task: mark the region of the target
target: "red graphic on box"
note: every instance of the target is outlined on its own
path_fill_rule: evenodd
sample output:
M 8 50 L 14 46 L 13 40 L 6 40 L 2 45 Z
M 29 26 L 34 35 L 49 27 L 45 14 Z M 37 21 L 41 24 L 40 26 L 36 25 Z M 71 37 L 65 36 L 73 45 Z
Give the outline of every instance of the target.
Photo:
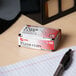
M 21 41 L 28 41 L 28 39 L 26 39 L 20 38 Z

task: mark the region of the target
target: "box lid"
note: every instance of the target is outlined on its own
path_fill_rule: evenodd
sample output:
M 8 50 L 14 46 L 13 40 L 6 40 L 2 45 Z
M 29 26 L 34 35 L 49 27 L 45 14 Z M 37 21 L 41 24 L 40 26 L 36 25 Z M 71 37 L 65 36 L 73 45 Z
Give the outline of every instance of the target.
M 43 27 L 39 26 L 41 27 L 37 26 L 26 25 L 21 31 L 20 34 L 22 37 L 27 37 L 25 36 L 33 38 L 40 38 L 38 37 L 42 38 L 40 37 L 44 38 L 47 38 L 54 39 L 57 35 L 59 31 L 58 29 L 55 29 Z

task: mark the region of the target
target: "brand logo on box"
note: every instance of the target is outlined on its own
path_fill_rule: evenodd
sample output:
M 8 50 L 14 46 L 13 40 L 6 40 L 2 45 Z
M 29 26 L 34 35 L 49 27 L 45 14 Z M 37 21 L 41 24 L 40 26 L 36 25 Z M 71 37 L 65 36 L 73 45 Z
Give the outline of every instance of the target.
M 28 39 L 26 39 L 20 38 L 21 41 L 28 41 Z

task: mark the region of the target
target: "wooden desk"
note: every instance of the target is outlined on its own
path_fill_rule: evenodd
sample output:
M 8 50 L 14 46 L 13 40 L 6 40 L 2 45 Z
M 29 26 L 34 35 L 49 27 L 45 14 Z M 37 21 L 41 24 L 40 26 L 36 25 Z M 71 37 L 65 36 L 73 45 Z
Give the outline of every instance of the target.
M 18 41 L 17 37 L 18 39 L 18 34 L 20 31 L 25 25 L 25 24 L 29 24 L 34 25 L 43 26 L 38 23 L 25 16 L 22 15 L 15 24 L 10 27 L 7 31 L 0 35 L 0 66 L 2 66 L 15 63 L 20 61 L 23 60 L 29 59 L 33 57 L 41 55 L 47 53 L 51 52 L 49 51 L 38 50 L 30 49 L 26 48 L 18 47 Z M 61 28 L 62 30 L 62 36 L 63 34 L 62 40 L 59 45 L 58 50 L 64 48 L 76 45 L 76 12 L 74 12 L 66 16 L 56 20 L 45 25 L 44 26 L 44 27 L 57 28 Z

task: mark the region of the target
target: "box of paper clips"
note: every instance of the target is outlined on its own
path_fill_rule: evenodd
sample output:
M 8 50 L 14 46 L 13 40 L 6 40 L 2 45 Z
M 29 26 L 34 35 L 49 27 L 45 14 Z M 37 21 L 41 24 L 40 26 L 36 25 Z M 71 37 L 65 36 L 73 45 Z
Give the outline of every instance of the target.
M 37 26 L 26 25 L 21 31 L 18 36 L 18 43 L 19 47 L 25 47 L 37 49 L 44 50 L 53 50 L 51 51 L 55 50 L 61 38 L 61 29 L 55 29 L 43 27 Z

